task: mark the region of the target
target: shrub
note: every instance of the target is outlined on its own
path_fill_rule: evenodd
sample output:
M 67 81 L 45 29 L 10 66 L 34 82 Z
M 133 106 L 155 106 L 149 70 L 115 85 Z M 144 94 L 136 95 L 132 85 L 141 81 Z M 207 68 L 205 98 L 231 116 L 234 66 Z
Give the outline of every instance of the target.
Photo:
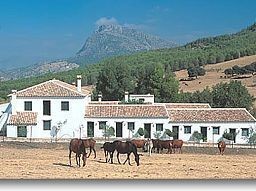
M 200 142 L 201 139 L 203 139 L 203 135 L 197 131 L 194 131 L 191 137 L 192 139 L 192 141 Z
M 143 128 L 139 128 L 137 132 L 140 136 L 144 136 L 144 129 Z

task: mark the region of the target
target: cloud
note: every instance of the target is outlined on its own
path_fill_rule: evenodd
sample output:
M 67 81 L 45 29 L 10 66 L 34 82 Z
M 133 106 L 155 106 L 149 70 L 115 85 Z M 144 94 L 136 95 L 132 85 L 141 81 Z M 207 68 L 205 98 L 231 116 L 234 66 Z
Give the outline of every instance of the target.
M 102 17 L 96 21 L 95 24 L 96 26 L 107 25 L 114 25 L 118 24 L 117 18 L 116 20 L 114 17 L 109 18 L 103 17 Z

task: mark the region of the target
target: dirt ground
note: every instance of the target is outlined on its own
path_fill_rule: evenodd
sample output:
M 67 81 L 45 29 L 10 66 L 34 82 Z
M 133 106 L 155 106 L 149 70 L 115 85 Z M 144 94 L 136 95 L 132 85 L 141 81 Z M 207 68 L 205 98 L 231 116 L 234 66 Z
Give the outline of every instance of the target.
M 90 157 L 87 161 L 87 166 L 79 168 L 75 164 L 74 154 L 72 154 L 72 168 L 68 164 L 68 143 L 34 143 L 0 142 L 0 162 L 1 166 L 0 173 L 0 179 L 256 179 L 256 149 L 247 149 L 227 148 L 225 155 L 218 155 L 217 148 L 189 147 L 183 147 L 183 154 L 157 154 L 153 153 L 151 157 L 146 153 L 139 152 L 143 154 L 140 158 L 140 166 L 136 166 L 133 155 L 131 157 L 132 167 L 127 164 L 121 165 L 117 164 L 116 154 L 114 154 L 114 164 L 106 164 L 104 158 L 103 151 L 97 145 L 97 158 Z M 125 160 L 127 156 L 123 155 L 121 161 Z

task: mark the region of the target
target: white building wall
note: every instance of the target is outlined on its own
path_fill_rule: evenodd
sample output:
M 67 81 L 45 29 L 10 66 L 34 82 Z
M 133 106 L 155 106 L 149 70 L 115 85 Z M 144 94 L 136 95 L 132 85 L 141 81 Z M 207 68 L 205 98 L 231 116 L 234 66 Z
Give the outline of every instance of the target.
M 143 99 L 144 101 L 144 103 L 154 103 L 154 95 L 147 94 L 143 95 L 139 95 L 131 94 L 130 93 L 129 98 L 132 102 L 133 100 L 140 101 L 138 100 Z
M 17 127 L 12 125 L 9 125 L 7 129 L 7 137 L 17 137 Z
M 144 130 L 144 124 L 146 123 L 150 123 L 151 125 L 151 138 L 154 138 L 154 134 L 156 131 L 156 124 L 163 124 L 163 128 L 167 128 L 169 119 L 165 118 L 160 119 L 158 118 L 86 118 L 85 121 L 85 127 L 83 131 L 82 137 L 87 137 L 87 122 L 94 122 L 94 137 L 103 137 L 103 132 L 100 128 L 99 130 L 99 122 L 102 121 L 106 121 L 106 125 L 111 126 L 116 130 L 116 122 L 122 122 L 123 126 L 123 138 L 132 138 L 132 134 L 128 129 L 128 122 L 134 122 L 135 124 L 135 128 L 133 134 L 135 134 L 138 130 L 139 128 L 143 128 Z
M 79 126 L 83 124 L 84 120 L 85 110 L 85 105 L 89 98 L 16 98 L 16 111 L 20 112 L 24 111 L 24 101 L 32 101 L 32 111 L 38 113 L 37 120 L 37 126 L 33 127 L 32 136 L 34 138 L 51 138 L 51 130 L 43 130 L 43 120 L 51 120 L 51 126 L 57 126 L 58 123 L 66 121 L 67 122 L 63 125 L 58 133 L 59 138 L 77 137 L 79 133 Z M 43 115 L 43 101 L 47 101 L 48 99 L 51 103 L 51 115 L 49 116 Z M 7 135 L 9 137 L 17 137 L 17 126 L 8 126 Z M 61 101 L 69 101 L 69 111 L 61 111 Z M 30 127 L 27 127 L 29 132 Z
M 226 130 L 229 133 L 230 128 L 235 129 L 236 129 L 237 134 L 236 139 L 236 143 L 240 144 L 244 144 L 247 143 L 247 137 L 243 136 L 242 135 L 242 128 L 247 128 L 256 130 L 256 124 L 253 122 L 236 122 L 238 123 L 232 122 L 215 123 L 217 122 L 213 123 L 170 123 L 168 128 L 172 131 L 172 126 L 179 126 L 179 139 L 181 139 L 185 141 L 189 141 L 194 131 L 199 131 L 197 132 L 201 133 L 201 127 L 207 127 L 207 142 L 210 143 L 217 143 L 218 141 Z M 191 126 L 191 134 L 185 134 L 184 131 L 184 126 Z M 220 127 L 219 134 L 213 134 L 213 127 Z

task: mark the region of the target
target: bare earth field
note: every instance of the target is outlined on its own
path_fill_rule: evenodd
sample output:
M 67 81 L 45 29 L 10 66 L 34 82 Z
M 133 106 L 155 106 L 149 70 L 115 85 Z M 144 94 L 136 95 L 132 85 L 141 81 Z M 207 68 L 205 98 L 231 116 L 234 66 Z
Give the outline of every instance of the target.
M 136 166 L 133 154 L 131 158 L 132 167 L 127 164 L 123 165 L 117 164 L 116 154 L 114 154 L 114 164 L 106 164 L 103 153 L 98 144 L 97 153 L 97 158 L 90 157 L 87 161 L 87 165 L 82 168 L 76 168 L 74 154 L 72 156 L 72 168 L 68 164 L 68 143 L 28 143 L 0 142 L 0 162 L 1 166 L 0 173 L 0 179 L 256 179 L 256 149 L 246 149 L 228 148 L 224 156 L 218 155 L 216 147 L 207 148 L 199 147 L 184 147 L 182 154 L 154 154 L 150 157 L 147 153 L 143 153 L 140 159 L 140 166 Z M 125 160 L 127 156 L 123 155 L 121 161 Z

